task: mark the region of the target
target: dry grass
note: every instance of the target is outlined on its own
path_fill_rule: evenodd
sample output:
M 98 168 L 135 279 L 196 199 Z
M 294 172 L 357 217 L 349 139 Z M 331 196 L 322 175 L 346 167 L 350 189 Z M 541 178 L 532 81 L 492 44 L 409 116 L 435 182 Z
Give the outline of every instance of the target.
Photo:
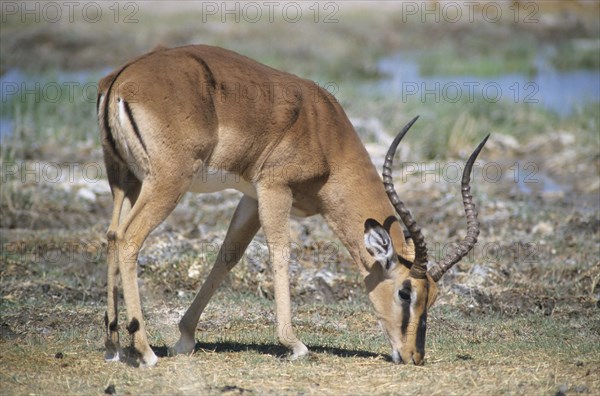
M 578 393 L 600 393 L 598 350 L 598 337 L 581 328 L 578 332 L 569 331 L 569 325 L 557 323 L 551 318 L 518 319 L 478 318 L 458 318 L 455 312 L 433 312 L 427 363 L 424 367 L 394 366 L 386 356 L 387 350 L 365 302 L 327 306 L 311 306 L 298 308 L 297 320 L 301 334 L 313 351 L 307 359 L 291 363 L 282 357 L 283 350 L 273 343 L 269 304 L 252 297 L 231 293 L 221 293 L 208 309 L 201 325 L 215 320 L 226 321 L 221 327 L 207 326 L 193 356 L 163 357 L 154 369 L 136 369 L 125 364 L 103 362 L 100 326 L 91 326 L 90 321 L 100 322 L 99 307 L 79 306 L 75 317 L 68 322 L 62 309 L 54 309 L 59 328 L 42 335 L 31 332 L 25 338 L 4 339 L 0 344 L 3 371 L 0 377 L 3 394 L 101 394 L 110 384 L 114 385 L 118 394 L 215 394 L 220 393 L 385 394 L 392 393 L 469 394 L 553 394 L 560 390 Z M 159 342 L 173 342 L 177 336 L 172 319 L 175 315 L 169 306 L 158 304 L 147 309 L 147 317 L 150 321 L 150 336 L 158 354 L 165 355 L 166 350 Z M 317 314 L 340 322 L 327 333 L 328 324 L 313 319 Z M 561 339 L 555 340 L 555 332 L 562 333 Z M 482 321 L 491 327 L 480 328 Z

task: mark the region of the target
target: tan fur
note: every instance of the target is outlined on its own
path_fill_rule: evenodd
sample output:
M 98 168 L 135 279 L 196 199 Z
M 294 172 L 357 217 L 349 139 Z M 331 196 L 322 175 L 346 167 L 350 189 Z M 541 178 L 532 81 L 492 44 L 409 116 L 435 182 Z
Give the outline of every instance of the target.
M 375 262 L 363 243 L 365 219 L 372 218 L 383 224 L 396 215 L 387 197 L 380 177 L 344 111 L 332 96 L 312 82 L 265 66 L 233 52 L 211 46 L 188 46 L 171 49 L 160 48 L 139 57 L 101 80 L 99 87 L 99 121 L 106 164 L 114 199 L 114 210 L 108 233 L 108 322 L 116 324 L 106 332 L 107 359 L 118 360 L 119 342 L 116 330 L 117 313 L 116 290 L 117 274 L 121 275 L 128 321 L 139 321 L 139 330 L 133 333 L 135 349 L 140 353 L 143 364 L 154 365 L 157 360 L 147 341 L 137 285 L 136 264 L 139 250 L 148 234 L 170 214 L 183 194 L 193 186 L 194 191 L 203 191 L 198 172 L 208 168 L 239 176 L 244 195 L 233 217 L 220 253 L 209 276 L 179 325 L 181 337 L 174 349 L 179 353 L 190 353 L 194 347 L 194 334 L 199 317 L 217 287 L 236 264 L 261 225 L 272 251 L 278 340 L 293 351 L 293 358 L 307 354 L 307 348 L 295 335 L 292 325 L 287 261 L 283 252 L 290 244 L 289 225 L 290 211 L 307 215 L 321 214 L 346 247 L 364 277 L 369 296 L 395 350 L 399 351 L 404 362 L 422 363 L 422 356 L 414 356 L 414 340 L 402 341 L 395 335 L 399 326 L 397 288 L 407 279 L 412 281 L 419 301 L 424 301 L 425 283 L 429 283 L 429 305 L 433 302 L 436 291 L 434 281 L 410 279 L 408 268 L 400 264 L 388 273 Z M 409 260 L 413 257 L 412 247 L 405 242 L 400 225 L 394 220 L 389 231 L 396 251 Z M 121 210 L 125 201 L 132 202 L 131 210 Z M 421 302 L 415 315 L 425 309 Z

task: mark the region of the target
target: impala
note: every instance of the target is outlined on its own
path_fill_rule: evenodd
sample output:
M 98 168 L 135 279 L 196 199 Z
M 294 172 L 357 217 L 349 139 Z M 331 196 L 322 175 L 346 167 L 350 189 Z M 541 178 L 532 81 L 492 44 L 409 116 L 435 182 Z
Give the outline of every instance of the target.
M 194 351 L 196 329 L 200 316 L 216 289 L 239 260 L 261 226 L 269 246 L 273 274 L 278 341 L 291 350 L 291 359 L 307 355 L 308 349 L 293 331 L 286 250 L 290 244 L 290 215 L 305 216 L 321 214 L 345 246 L 360 270 L 377 317 L 392 348 L 392 360 L 397 363 L 423 364 L 427 313 L 437 296 L 436 281 L 474 246 L 479 232 L 476 209 L 469 192 L 470 172 L 485 139 L 469 158 L 463 174 L 462 193 L 468 225 L 467 235 L 456 250 L 438 263 L 428 263 L 427 249 L 422 233 L 395 191 L 391 174 L 393 156 L 401 139 L 417 118 L 413 119 L 394 140 L 385 159 L 383 182 L 347 116 L 333 96 L 313 82 L 276 70 L 233 52 L 215 47 L 199 45 L 169 49 L 159 48 L 132 60 L 100 81 L 97 108 L 106 168 L 115 206 L 108 231 L 108 306 L 105 314 L 106 338 L 106 361 L 119 360 L 120 352 L 117 318 L 117 278 L 120 273 L 128 321 L 127 328 L 142 365 L 153 366 L 158 360 L 147 340 L 137 281 L 137 259 L 139 251 L 148 234 L 169 215 L 186 192 L 212 192 L 232 187 L 243 193 L 213 267 L 179 324 L 180 337 L 173 349 L 176 353 L 188 354 Z M 399 215 L 412 239 L 406 239 L 395 212 Z

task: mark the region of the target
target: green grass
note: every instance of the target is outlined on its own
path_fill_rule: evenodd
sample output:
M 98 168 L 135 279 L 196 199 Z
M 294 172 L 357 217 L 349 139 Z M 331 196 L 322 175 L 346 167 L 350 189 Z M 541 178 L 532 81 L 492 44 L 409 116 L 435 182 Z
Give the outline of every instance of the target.
M 83 81 L 76 81 L 76 77 L 61 76 L 55 71 L 49 71 L 42 74 L 25 75 L 23 83 L 18 83 L 19 91 L 8 96 L 0 111 L 0 117 L 14 120 L 12 134 L 4 137 L 0 157 L 5 162 L 44 157 L 56 159 L 56 151 L 49 155 L 43 150 L 63 150 L 67 147 L 71 151 L 81 145 L 88 144 L 99 145 L 95 107 L 99 74 L 89 73 L 89 77 Z
M 581 39 L 579 40 L 570 40 L 561 42 L 556 48 L 556 52 L 551 59 L 553 65 L 559 70 L 587 69 L 600 71 L 600 40 L 596 39 Z
M 440 75 L 447 75 L 460 76 L 464 75 L 486 77 L 504 74 L 518 73 L 528 75 L 533 75 L 537 72 L 534 63 L 539 43 L 532 37 L 525 34 L 517 40 L 503 40 L 492 35 L 485 37 L 467 36 L 459 40 L 447 39 L 435 43 L 418 57 L 420 72 L 423 76 Z

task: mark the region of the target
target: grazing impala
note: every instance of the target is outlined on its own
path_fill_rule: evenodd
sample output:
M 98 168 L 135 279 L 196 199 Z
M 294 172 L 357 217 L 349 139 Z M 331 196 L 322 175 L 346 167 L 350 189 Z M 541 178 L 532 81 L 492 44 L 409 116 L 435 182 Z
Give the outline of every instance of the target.
M 400 140 L 416 119 L 410 122 L 392 143 L 385 161 L 382 181 L 358 136 L 341 107 L 329 93 L 312 82 L 268 67 L 231 51 L 209 46 L 198 45 L 170 49 L 160 48 L 134 59 L 100 81 L 97 109 L 105 161 L 114 201 L 114 207 L 108 233 L 108 308 L 105 315 L 107 360 L 119 360 L 120 351 L 117 321 L 117 275 L 121 275 L 128 320 L 127 328 L 143 365 L 152 366 L 158 361 L 147 340 L 137 282 L 137 257 L 144 240 L 173 210 L 185 192 L 211 192 L 232 187 L 243 193 L 213 268 L 179 324 L 180 338 L 174 347 L 175 353 L 191 353 L 195 345 L 195 330 L 200 316 L 215 290 L 238 261 L 261 226 L 268 242 L 273 270 L 278 339 L 296 358 L 308 354 L 308 349 L 297 337 L 292 327 L 291 308 L 286 250 L 290 244 L 290 215 L 307 216 L 321 214 L 346 247 L 364 277 L 368 295 L 391 346 L 393 362 L 423 364 L 427 312 L 437 295 L 436 281 L 474 246 L 479 230 L 475 208 L 468 190 L 471 168 L 485 141 L 480 144 L 469 159 L 462 178 L 462 192 L 468 224 L 467 236 L 456 251 L 428 270 L 427 250 L 422 233 L 394 190 L 391 174 L 392 159 Z M 407 244 L 395 210 L 414 240 Z

